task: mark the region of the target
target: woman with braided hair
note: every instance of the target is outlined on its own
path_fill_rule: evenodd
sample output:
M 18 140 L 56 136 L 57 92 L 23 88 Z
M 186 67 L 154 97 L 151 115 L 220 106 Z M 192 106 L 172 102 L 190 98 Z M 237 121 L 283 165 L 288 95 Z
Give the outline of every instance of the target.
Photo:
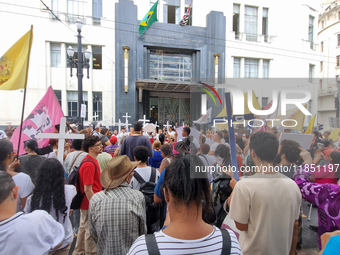
M 48 254 L 61 255 L 67 255 L 71 246 L 73 239 L 73 232 L 71 222 L 69 218 L 70 210 L 70 206 L 73 198 L 76 194 L 76 188 L 72 185 L 64 185 L 64 171 L 63 167 L 59 161 L 55 159 L 48 159 L 43 162 L 38 171 L 35 188 L 32 195 L 27 199 L 24 211 L 27 213 L 37 210 L 44 210 L 50 214 L 53 218 L 64 226 L 65 236 L 63 244 L 59 250 L 51 252 Z

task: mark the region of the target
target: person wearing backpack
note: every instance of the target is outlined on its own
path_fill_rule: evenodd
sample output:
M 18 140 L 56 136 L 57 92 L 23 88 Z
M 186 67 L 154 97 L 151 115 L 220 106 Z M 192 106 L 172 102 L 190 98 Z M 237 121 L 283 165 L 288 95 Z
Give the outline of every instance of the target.
M 234 233 L 230 230 L 221 230 L 216 227 L 204 222 L 202 212 L 208 210 L 211 203 L 211 197 L 209 183 L 206 173 L 200 173 L 200 178 L 192 178 L 191 173 L 195 172 L 195 166 L 202 165 L 201 161 L 197 156 L 183 153 L 175 156 L 172 162 L 167 168 L 165 172 L 164 185 L 164 190 L 165 199 L 168 204 L 168 209 L 170 217 L 170 223 L 162 230 L 153 234 L 145 235 L 140 236 L 133 244 L 129 250 L 128 255 L 165 254 L 180 255 L 193 254 L 225 255 L 232 254 L 242 254 L 238 241 Z
M 149 151 L 146 146 L 137 146 L 133 152 L 135 161 L 140 161 L 135 170 L 134 176 L 133 176 L 129 185 L 133 189 L 138 190 L 142 192 L 145 198 L 146 205 L 146 209 L 147 225 L 148 233 L 152 233 L 157 230 L 157 226 L 155 226 L 159 218 L 159 205 L 154 203 L 154 190 L 160 175 L 159 171 L 157 169 L 147 165 L 146 163 L 148 159 Z
M 93 195 L 98 192 L 102 190 L 102 186 L 100 180 L 100 167 L 97 160 L 97 155 L 103 151 L 103 146 L 100 140 L 99 136 L 87 136 L 83 141 L 82 146 L 85 152 L 89 153 L 84 159 L 81 164 L 79 170 L 79 182 L 80 192 L 84 195 L 80 207 L 80 223 L 78 232 L 76 245 L 74 250 L 73 255 L 96 254 L 96 244 L 90 234 L 88 223 L 88 214 L 89 202 Z

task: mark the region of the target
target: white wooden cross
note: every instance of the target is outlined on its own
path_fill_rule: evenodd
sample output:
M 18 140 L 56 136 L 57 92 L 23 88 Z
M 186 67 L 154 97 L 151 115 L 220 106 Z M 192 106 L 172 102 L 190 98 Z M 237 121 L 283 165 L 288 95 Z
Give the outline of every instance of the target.
M 146 115 L 143 115 L 143 119 L 139 119 L 138 121 L 142 121 L 143 122 L 143 126 L 145 126 L 146 122 L 150 122 L 151 121 L 146 119 Z
M 118 135 L 121 131 L 121 126 L 123 126 L 123 125 L 120 119 L 119 118 L 119 122 L 114 124 L 117 125 L 118 125 L 118 130 L 119 128 Z
M 58 142 L 58 154 L 57 156 L 59 161 L 63 164 L 63 162 L 65 139 L 84 139 L 86 135 L 82 134 L 68 134 L 65 132 L 66 122 L 66 118 L 64 117 L 62 117 L 60 123 L 60 127 L 59 132 L 61 133 L 40 133 L 35 137 L 40 138 L 47 138 L 51 139 L 51 138 L 60 140 Z
M 159 125 L 157 125 L 157 120 L 154 125 L 155 127 L 159 127 Z
M 95 114 L 93 117 L 93 118 L 96 122 L 97 120 L 99 116 L 99 114 L 98 116 L 96 111 Z
M 121 116 L 125 118 L 125 121 L 126 129 L 128 129 L 128 126 L 132 124 L 129 124 L 128 122 L 128 118 L 130 118 L 132 117 L 127 115 L 129 114 L 126 112 L 126 116 Z
M 184 127 L 184 121 L 182 126 Z
M 167 125 L 162 125 L 166 127 L 167 127 L 167 132 L 169 132 L 169 131 L 168 127 L 172 127 L 172 125 L 169 125 L 168 121 L 167 120 Z

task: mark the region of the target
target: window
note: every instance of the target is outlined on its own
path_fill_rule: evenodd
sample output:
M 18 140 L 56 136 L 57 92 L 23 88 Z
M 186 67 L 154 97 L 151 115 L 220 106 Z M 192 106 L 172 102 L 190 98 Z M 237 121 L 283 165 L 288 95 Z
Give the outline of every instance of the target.
M 102 69 L 102 47 L 100 46 L 93 46 L 92 48 L 93 64 L 93 69 Z
M 268 97 L 262 97 L 262 109 L 264 109 L 268 104 Z
M 258 78 L 258 59 L 245 59 L 245 65 L 244 69 L 245 73 L 244 76 L 246 78 Z
M 320 48 L 322 54 L 323 52 L 323 42 L 321 42 L 321 47 L 320 45 L 321 50 Z
M 337 46 L 340 46 L 340 34 L 337 34 Z
M 54 92 L 57 98 L 60 105 L 61 107 L 62 103 L 62 97 L 61 90 L 54 90 Z
M 239 58 L 235 58 L 234 56 L 233 72 L 233 77 L 236 78 L 240 78 L 240 65 L 241 59 Z
M 340 55 L 336 56 L 336 66 L 339 67 L 340 65 Z
M 263 60 L 263 78 L 268 79 L 269 77 L 269 60 Z
M 51 56 L 51 67 L 61 67 L 61 47 L 60 43 L 52 43 L 50 44 Z
M 313 36 L 314 36 L 313 32 L 314 28 L 314 18 L 313 16 L 309 16 L 309 25 L 308 36 L 308 40 L 310 43 L 310 48 L 313 49 L 314 47 Z
M 323 61 L 320 61 L 320 72 L 323 72 Z
M 180 0 L 165 0 L 167 1 L 162 1 L 164 2 L 163 9 L 163 13 L 164 23 L 170 23 L 177 24 L 179 23 L 181 19 L 180 14 Z
M 84 1 L 82 0 L 67 0 L 67 21 L 71 23 L 73 23 L 78 19 L 84 24 L 86 23 L 86 19 L 84 15 Z
M 263 8 L 262 26 L 262 34 L 264 37 L 264 41 L 267 42 L 268 42 L 268 8 Z
M 313 81 L 314 66 L 315 65 L 310 64 L 309 67 L 309 82 L 312 83 Z
M 257 29 L 258 15 L 258 11 L 256 7 L 245 6 L 245 28 L 244 30 L 246 34 L 246 40 L 251 41 L 257 41 L 257 36 L 258 32 Z
M 93 10 L 92 8 L 93 14 L 93 25 L 99 25 L 101 24 L 102 10 L 102 0 L 93 0 Z
M 66 56 L 68 56 L 67 53 L 67 49 L 70 45 L 73 48 L 74 52 L 73 60 L 78 60 L 78 49 L 76 44 L 67 44 L 66 47 Z M 85 57 L 84 53 L 87 49 L 88 48 L 84 45 L 82 45 L 82 53 L 83 61 L 85 61 Z M 69 63 L 67 61 L 67 67 L 69 67 Z M 74 66 L 77 67 L 77 65 Z
M 78 92 L 76 91 L 67 91 L 67 98 L 68 112 L 68 116 L 71 117 L 71 116 L 75 117 L 79 116 L 78 113 Z M 85 120 L 88 120 L 88 96 L 87 91 L 83 91 L 83 103 L 86 104 L 86 116 Z
M 59 17 L 58 13 L 59 9 L 59 0 L 52 0 L 51 5 L 52 12 L 58 17 Z M 57 18 L 53 15 L 52 14 L 52 19 L 54 20 Z
M 94 120 L 103 120 L 102 107 L 102 92 L 93 92 L 93 116 Z
M 183 81 L 191 81 L 192 73 L 192 56 L 190 53 L 182 52 L 162 50 L 150 49 L 150 79 L 160 80 Z
M 240 5 L 236 4 L 234 4 L 233 7 L 233 30 L 235 34 L 235 39 L 240 39 L 240 32 L 239 28 L 240 16 Z
M 321 25 L 322 29 L 323 29 L 325 25 L 325 22 L 324 19 L 321 23 Z

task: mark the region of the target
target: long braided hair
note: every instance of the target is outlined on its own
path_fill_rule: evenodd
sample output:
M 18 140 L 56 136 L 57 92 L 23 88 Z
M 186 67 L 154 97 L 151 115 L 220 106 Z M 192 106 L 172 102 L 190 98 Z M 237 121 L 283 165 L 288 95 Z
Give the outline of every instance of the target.
M 44 210 L 50 213 L 52 206 L 52 202 L 56 213 L 56 220 L 59 221 L 59 214 L 63 215 L 63 223 L 67 215 L 67 210 L 64 187 L 64 171 L 63 167 L 59 161 L 55 159 L 48 159 L 43 162 L 38 170 L 38 172 L 35 189 L 34 189 L 31 201 L 31 211 L 35 210 L 40 209 Z

